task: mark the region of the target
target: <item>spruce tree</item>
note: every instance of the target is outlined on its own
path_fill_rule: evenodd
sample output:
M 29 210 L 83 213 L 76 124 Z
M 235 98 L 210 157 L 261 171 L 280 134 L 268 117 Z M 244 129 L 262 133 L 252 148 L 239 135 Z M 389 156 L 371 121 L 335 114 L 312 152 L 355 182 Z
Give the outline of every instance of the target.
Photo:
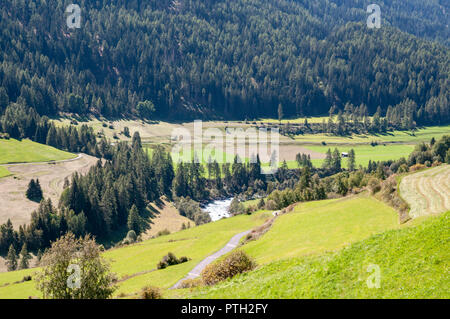
M 24 243 L 21 250 L 20 255 L 21 257 L 20 262 L 20 266 L 19 264 L 20 269 L 25 269 L 29 268 L 29 260 L 31 259 L 31 255 L 29 253 L 27 249 L 27 245 L 28 244 Z
M 352 149 L 349 151 L 348 158 L 348 167 L 349 171 L 354 171 L 356 166 L 355 153 L 354 149 Z
M 7 270 L 9 271 L 13 271 L 17 269 L 17 257 L 16 252 L 13 245 L 11 244 L 9 248 L 9 250 L 6 259 Z
M 135 231 L 136 235 L 140 233 L 140 217 L 136 205 L 133 205 L 129 213 L 127 225 L 128 225 L 128 229 L 131 230 Z

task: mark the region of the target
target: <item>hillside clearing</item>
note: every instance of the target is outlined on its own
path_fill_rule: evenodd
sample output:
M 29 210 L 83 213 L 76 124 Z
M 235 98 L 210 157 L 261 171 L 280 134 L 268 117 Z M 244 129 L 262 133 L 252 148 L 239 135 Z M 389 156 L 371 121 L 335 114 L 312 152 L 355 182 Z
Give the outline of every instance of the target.
M 411 208 L 409 213 L 412 218 L 416 218 L 425 215 L 442 213 L 450 209 L 450 165 L 444 165 L 405 176 L 401 181 L 400 186 L 400 192 L 402 197 L 407 201 Z
M 39 162 L 43 162 L 63 160 L 73 159 L 77 156 L 74 154 L 62 151 L 47 145 L 41 144 L 25 139 L 20 141 L 13 139 L 0 139 L 0 164 L 18 163 Z
M 181 230 L 183 224 L 188 225 L 195 226 L 195 223 L 187 218 L 181 215 L 171 202 L 164 200 L 163 199 L 159 207 L 155 204 L 151 204 L 151 210 L 154 216 L 155 217 L 150 220 L 151 228 L 142 235 L 143 239 L 147 239 L 157 235 L 161 231 L 167 230 L 172 233 Z
M 76 172 L 83 174 L 87 172 L 91 166 L 97 162 L 97 158 L 86 155 L 82 155 L 79 159 L 73 161 L 58 163 L 44 163 L 29 165 L 26 164 L 6 166 L 13 176 L 5 177 L 0 179 L 0 197 L 2 201 L 0 208 L 0 224 L 5 223 L 9 218 L 13 223 L 14 227 L 18 227 L 29 222 L 32 211 L 38 207 L 38 203 L 28 200 L 25 195 L 28 184 L 31 179 L 38 178 L 40 182 L 45 198 L 50 198 L 54 204 L 58 203 L 61 192 L 63 191 L 64 179 Z

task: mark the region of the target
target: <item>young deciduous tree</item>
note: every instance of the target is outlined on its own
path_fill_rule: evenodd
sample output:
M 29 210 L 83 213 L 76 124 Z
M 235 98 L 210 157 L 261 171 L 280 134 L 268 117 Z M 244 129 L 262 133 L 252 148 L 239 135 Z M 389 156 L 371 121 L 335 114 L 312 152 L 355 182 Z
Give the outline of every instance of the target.
M 101 249 L 99 245 L 89 236 L 77 239 L 72 233 L 68 233 L 52 244 L 51 248 L 42 256 L 41 263 L 42 269 L 36 277 L 37 287 L 42 293 L 44 298 L 57 299 L 106 299 L 111 297 L 116 288 L 113 284 L 116 280 L 114 275 L 109 272 L 109 265 L 100 255 Z

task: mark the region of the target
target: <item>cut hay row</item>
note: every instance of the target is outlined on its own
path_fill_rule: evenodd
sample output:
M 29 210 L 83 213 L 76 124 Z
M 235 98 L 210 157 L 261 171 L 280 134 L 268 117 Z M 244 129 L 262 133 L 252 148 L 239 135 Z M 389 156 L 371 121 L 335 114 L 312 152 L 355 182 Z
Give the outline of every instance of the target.
M 425 215 L 441 213 L 450 209 L 450 165 L 443 165 L 438 167 L 413 174 L 404 177 L 400 185 L 400 191 L 403 197 L 409 204 L 411 208 L 410 212 L 410 216 L 414 218 Z

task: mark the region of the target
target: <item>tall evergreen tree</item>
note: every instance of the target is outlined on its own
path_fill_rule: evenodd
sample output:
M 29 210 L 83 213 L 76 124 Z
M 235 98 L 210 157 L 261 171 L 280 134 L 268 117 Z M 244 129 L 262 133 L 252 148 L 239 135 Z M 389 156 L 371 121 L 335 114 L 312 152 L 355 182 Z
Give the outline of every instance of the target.
M 9 271 L 13 271 L 17 269 L 17 257 L 16 252 L 13 245 L 10 245 L 6 259 L 7 270 Z

